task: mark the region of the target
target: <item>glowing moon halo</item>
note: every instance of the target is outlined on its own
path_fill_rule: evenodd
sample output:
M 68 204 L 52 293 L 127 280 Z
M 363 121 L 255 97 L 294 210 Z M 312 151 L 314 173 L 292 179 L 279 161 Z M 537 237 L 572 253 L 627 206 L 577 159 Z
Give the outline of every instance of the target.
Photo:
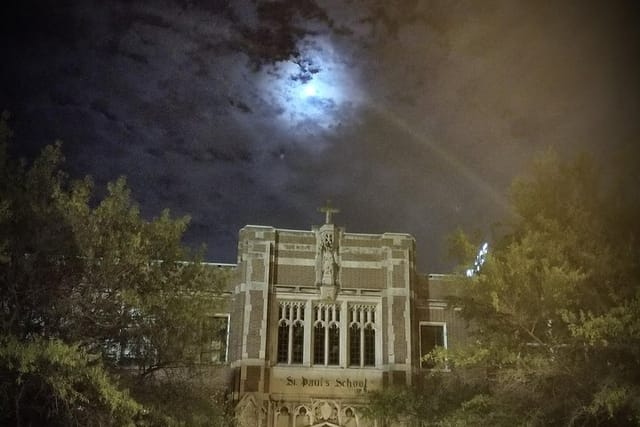
M 261 79 L 262 95 L 269 104 L 277 107 L 279 121 L 290 130 L 297 132 L 314 132 L 333 129 L 343 118 L 342 113 L 344 108 L 350 109 L 360 102 L 361 97 L 351 69 L 347 61 L 335 52 L 329 41 L 320 38 L 303 42 L 302 56 L 315 66 L 314 72 L 304 69 L 300 64 L 290 59 L 277 62 L 262 70 Z
M 315 86 L 314 85 L 309 83 L 310 84 L 306 84 L 303 88 L 303 95 L 306 97 L 312 97 L 316 96 L 318 92 Z

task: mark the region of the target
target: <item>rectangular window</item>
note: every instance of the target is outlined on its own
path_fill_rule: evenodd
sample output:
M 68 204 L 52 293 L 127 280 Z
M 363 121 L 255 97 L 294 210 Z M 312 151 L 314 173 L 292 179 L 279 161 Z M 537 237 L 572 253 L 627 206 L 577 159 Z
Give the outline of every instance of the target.
M 438 347 L 447 347 L 446 338 L 446 323 L 424 322 L 420 322 L 420 354 L 421 358 L 433 350 Z M 421 360 L 421 367 L 429 369 L 434 367 L 432 362 Z
M 350 328 L 349 345 L 349 366 L 360 366 L 360 360 L 361 352 L 360 345 L 361 341 L 360 339 L 361 333 L 359 324 L 352 324 Z
M 291 363 L 297 364 L 301 364 L 303 361 L 304 335 L 304 327 L 302 323 L 298 322 L 293 325 L 292 332 L 292 348 Z
M 321 324 L 317 324 L 314 328 L 314 357 L 313 364 L 324 364 L 324 360 L 325 348 L 325 327 Z
M 277 359 L 278 363 L 288 363 L 288 358 L 289 336 L 289 326 L 285 323 L 281 323 L 278 328 L 278 336 L 277 355 Z
M 279 307 L 277 354 L 277 359 L 278 363 L 293 364 L 302 364 L 304 355 L 304 314 L 305 304 L 301 302 L 288 301 L 290 302 L 280 302 Z
M 201 362 L 206 363 L 227 363 L 227 354 L 229 330 L 229 314 L 212 316 L 207 318 L 203 325 L 202 345 L 200 357 Z
M 317 365 L 327 365 L 336 366 L 340 364 L 340 306 L 333 304 L 326 304 L 322 303 L 314 306 L 314 321 L 313 330 L 314 334 L 313 341 L 314 348 L 313 349 L 313 363 Z
M 376 323 L 376 305 L 356 304 L 345 307 L 338 303 L 313 302 L 307 320 L 305 317 L 305 301 L 279 301 L 278 306 L 278 321 L 276 351 L 275 357 L 278 364 L 302 364 L 306 360 L 317 366 L 333 366 L 372 367 L 376 366 L 377 346 L 377 331 L 380 327 Z M 305 328 L 311 328 L 307 335 L 307 345 L 305 349 Z M 348 344 L 344 352 L 341 347 L 344 343 Z M 345 317 L 341 316 L 341 310 L 345 310 Z
M 375 366 L 375 331 L 371 325 L 367 325 L 364 330 L 364 338 L 363 361 L 363 366 Z
M 337 324 L 332 324 L 329 329 L 328 341 L 329 341 L 328 358 L 327 365 L 339 365 L 340 351 L 340 330 Z
M 376 334 L 375 315 L 375 306 L 361 305 L 354 305 L 349 307 L 349 366 L 356 367 L 375 366 L 376 346 L 375 338 Z

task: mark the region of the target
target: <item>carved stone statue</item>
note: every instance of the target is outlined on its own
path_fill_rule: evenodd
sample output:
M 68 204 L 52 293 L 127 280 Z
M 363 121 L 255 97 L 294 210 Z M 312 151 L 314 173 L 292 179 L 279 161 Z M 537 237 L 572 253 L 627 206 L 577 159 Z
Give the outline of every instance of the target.
M 324 285 L 332 285 L 336 282 L 334 281 L 335 273 L 335 259 L 332 251 L 326 251 L 323 253 L 322 270 L 322 276 L 321 283 Z
M 320 288 L 322 300 L 335 300 L 339 286 L 339 259 L 337 243 L 333 240 L 338 239 L 339 230 L 333 223 L 332 215 L 340 210 L 331 207 L 330 201 L 327 201 L 327 205 L 319 210 L 325 213 L 325 224 L 320 227 L 317 236 L 316 269 L 316 285 Z
M 335 255 L 335 251 L 333 243 L 333 235 L 332 231 L 325 231 L 321 237 L 321 257 L 322 263 L 321 284 L 325 286 L 333 286 L 336 282 L 336 273 L 337 265 Z

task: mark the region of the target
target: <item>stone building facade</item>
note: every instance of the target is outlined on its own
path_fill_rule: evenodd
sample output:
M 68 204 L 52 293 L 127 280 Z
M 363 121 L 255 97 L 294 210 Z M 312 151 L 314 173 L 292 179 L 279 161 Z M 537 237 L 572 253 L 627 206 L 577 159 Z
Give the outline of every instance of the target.
M 447 293 L 447 276 L 417 274 L 415 267 L 415 240 L 411 235 L 395 233 L 371 234 L 350 233 L 332 223 L 332 209 L 326 209 L 326 223 L 307 231 L 248 225 L 239 231 L 237 277 L 230 286 L 227 362 L 233 373 L 232 386 L 239 426 L 271 427 L 331 426 L 362 427 L 376 425 L 375 421 L 364 419 L 361 411 L 366 392 L 397 384 L 410 384 L 415 374 L 426 368 L 420 357 L 435 346 L 450 346 L 464 339 L 464 325 L 444 299 Z

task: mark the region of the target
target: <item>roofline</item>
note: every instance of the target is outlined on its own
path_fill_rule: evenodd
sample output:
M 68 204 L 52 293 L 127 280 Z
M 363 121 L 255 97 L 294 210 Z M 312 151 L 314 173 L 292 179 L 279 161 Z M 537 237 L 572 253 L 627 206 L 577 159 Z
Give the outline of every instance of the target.
M 428 273 L 424 274 L 427 278 L 432 279 L 437 279 L 452 280 L 461 276 L 458 274 L 454 274 L 448 273 L 444 274 L 440 273 Z
M 237 263 L 222 263 L 216 262 L 198 261 L 200 262 L 194 261 L 175 261 L 176 263 L 185 265 L 198 263 L 199 264 L 207 266 L 224 267 L 237 267 Z M 165 262 L 163 261 L 156 261 L 159 262 Z
M 204 262 L 205 261 L 201 262 L 201 264 L 209 266 L 226 267 L 237 267 L 237 263 L 230 263 L 210 262 Z
M 248 227 L 262 228 L 271 229 L 275 229 L 275 227 L 271 226 L 260 225 L 250 224 L 246 224 L 240 229 Z
M 394 232 L 372 233 L 345 232 L 345 234 L 360 236 L 375 237 L 379 237 L 387 235 L 392 236 L 396 236 L 407 237 L 415 240 L 415 237 L 411 233 Z M 313 229 L 307 230 L 296 229 L 280 228 L 271 226 L 247 224 L 240 229 L 244 229 L 250 227 L 264 229 L 287 232 L 311 233 L 315 233 Z M 322 226 L 315 225 L 313 227 L 320 227 Z

